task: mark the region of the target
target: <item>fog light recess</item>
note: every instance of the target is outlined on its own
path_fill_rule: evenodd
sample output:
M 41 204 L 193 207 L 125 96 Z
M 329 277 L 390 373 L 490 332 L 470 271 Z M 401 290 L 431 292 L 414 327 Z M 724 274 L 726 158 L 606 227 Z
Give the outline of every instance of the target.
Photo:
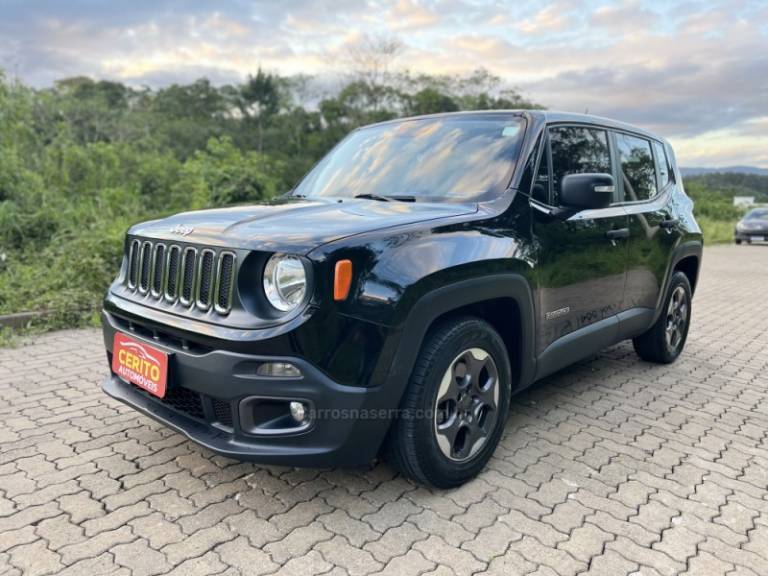
M 292 398 L 252 397 L 243 398 L 239 405 L 239 412 L 241 427 L 246 434 L 261 435 L 291 434 L 307 430 L 312 425 L 313 413 L 313 406 L 310 401 Z
M 291 363 L 285 362 L 265 362 L 257 368 L 257 376 L 276 378 L 302 378 L 302 372 L 296 366 Z

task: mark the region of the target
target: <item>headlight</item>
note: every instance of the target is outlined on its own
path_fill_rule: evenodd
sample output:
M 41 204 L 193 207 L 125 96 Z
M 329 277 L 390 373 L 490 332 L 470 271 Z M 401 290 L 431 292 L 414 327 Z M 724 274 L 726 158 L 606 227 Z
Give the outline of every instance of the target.
M 307 289 L 307 281 L 305 268 L 300 258 L 291 255 L 281 254 L 275 254 L 268 261 L 265 267 L 263 281 L 264 291 L 271 305 L 280 311 L 287 312 L 293 310 L 303 302 Z

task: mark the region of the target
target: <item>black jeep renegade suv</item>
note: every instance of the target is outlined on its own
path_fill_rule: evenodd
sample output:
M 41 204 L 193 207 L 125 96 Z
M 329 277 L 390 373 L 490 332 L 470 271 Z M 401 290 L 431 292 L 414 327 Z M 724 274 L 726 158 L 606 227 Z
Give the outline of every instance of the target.
M 484 466 L 500 440 L 512 395 L 541 378 L 621 340 L 632 339 L 640 358 L 655 362 L 674 362 L 686 341 L 703 242 L 669 144 L 657 136 L 625 124 L 588 116 L 538 111 L 501 111 L 436 115 L 387 122 L 358 129 L 336 146 L 290 193 L 269 204 L 188 213 L 136 225 L 127 234 L 123 267 L 104 300 L 103 325 L 111 373 L 104 383 L 104 391 L 220 454 L 267 463 L 318 467 L 367 465 L 383 450 L 395 466 L 414 479 L 443 487 L 464 483 Z

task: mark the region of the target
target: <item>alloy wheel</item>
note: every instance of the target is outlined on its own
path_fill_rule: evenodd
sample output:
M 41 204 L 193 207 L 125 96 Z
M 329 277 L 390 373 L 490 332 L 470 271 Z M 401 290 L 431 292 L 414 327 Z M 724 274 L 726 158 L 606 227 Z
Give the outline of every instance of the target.
M 688 298 L 685 289 L 681 286 L 677 286 L 673 292 L 668 305 L 665 334 L 668 348 L 671 352 L 676 352 L 683 340 L 688 320 L 689 312 Z
M 453 360 L 444 374 L 436 398 L 434 414 L 434 429 L 438 445 L 444 456 L 454 461 L 466 461 L 473 457 L 486 443 L 494 428 L 498 417 L 499 387 L 499 374 L 496 364 L 489 353 L 479 348 L 471 348 L 462 352 Z

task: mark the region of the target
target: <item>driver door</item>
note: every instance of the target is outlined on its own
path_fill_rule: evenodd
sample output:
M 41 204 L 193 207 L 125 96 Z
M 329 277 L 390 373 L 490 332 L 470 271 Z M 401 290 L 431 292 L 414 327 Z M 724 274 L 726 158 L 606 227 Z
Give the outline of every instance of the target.
M 621 206 L 584 210 L 566 219 L 551 214 L 552 208 L 560 205 L 559 192 L 563 177 L 573 173 L 607 173 L 616 176 L 607 130 L 595 126 L 581 125 L 555 125 L 548 128 L 548 140 L 540 160 L 531 200 L 533 216 L 533 234 L 537 257 L 537 353 L 540 357 L 540 376 L 554 371 L 615 341 L 618 334 L 618 320 L 616 316 L 621 310 L 624 295 L 628 250 L 629 218 Z

